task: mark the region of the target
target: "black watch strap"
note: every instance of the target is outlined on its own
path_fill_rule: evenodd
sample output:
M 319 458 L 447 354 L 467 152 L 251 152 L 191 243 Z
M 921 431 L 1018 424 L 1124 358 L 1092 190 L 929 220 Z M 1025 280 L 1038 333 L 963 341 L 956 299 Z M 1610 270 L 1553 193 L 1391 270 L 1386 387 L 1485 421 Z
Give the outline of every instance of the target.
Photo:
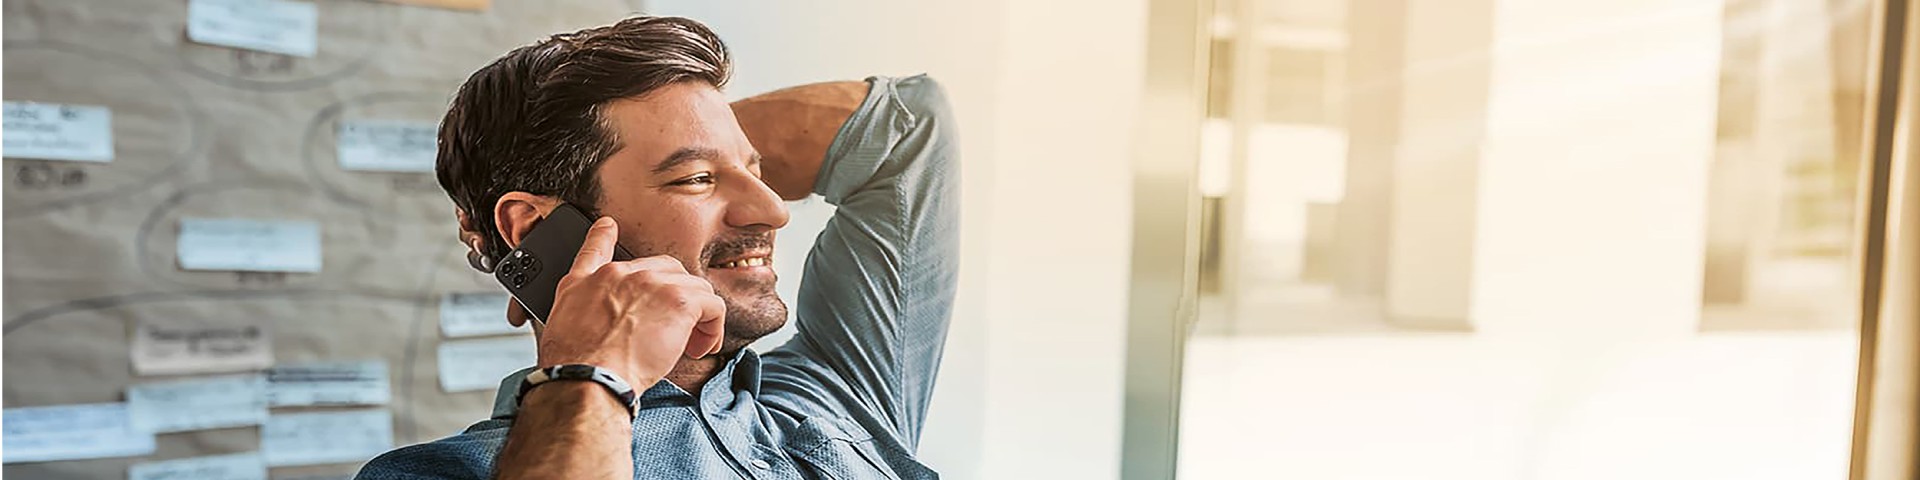
M 597 366 L 584 364 L 562 364 L 538 369 L 528 374 L 521 383 L 515 398 L 516 407 L 522 402 L 527 393 L 537 386 L 557 381 L 587 381 L 599 384 L 615 396 L 621 404 L 625 406 L 631 417 L 637 417 L 638 395 L 630 385 L 611 371 Z

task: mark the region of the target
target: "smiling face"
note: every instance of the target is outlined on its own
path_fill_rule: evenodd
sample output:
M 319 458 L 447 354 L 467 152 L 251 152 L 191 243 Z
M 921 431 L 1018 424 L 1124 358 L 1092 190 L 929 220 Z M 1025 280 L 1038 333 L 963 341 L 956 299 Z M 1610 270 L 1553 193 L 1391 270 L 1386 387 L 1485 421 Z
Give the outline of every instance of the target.
M 619 221 L 620 243 L 637 256 L 670 255 L 680 260 L 689 272 L 707 279 L 727 304 L 725 353 L 732 353 L 786 324 L 787 307 L 775 292 L 775 275 L 771 261 L 775 230 L 786 225 L 789 216 L 782 200 L 760 178 L 759 158 L 720 92 L 708 83 L 692 80 L 673 83 L 640 96 L 607 103 L 601 111 L 604 127 L 621 146 L 598 167 L 599 213 Z

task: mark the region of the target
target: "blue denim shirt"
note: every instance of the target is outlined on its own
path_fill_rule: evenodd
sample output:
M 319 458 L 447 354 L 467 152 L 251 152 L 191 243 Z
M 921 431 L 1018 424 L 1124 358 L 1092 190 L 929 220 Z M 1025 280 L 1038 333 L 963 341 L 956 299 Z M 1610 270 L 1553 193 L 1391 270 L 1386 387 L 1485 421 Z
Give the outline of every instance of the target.
M 942 88 L 929 77 L 869 78 L 870 93 L 833 140 L 813 190 L 838 207 L 809 254 L 796 304 L 797 333 L 789 342 L 763 355 L 743 349 L 695 396 L 663 380 L 642 392 L 641 409 L 632 425 L 635 478 L 860 479 L 933 479 L 939 476 L 913 458 L 944 346 L 955 288 L 957 265 L 957 157 L 952 120 Z M 358 479 L 489 479 L 516 414 L 512 395 L 529 368 L 503 379 L 492 416 L 451 437 L 396 449 L 370 461 L 359 472 Z

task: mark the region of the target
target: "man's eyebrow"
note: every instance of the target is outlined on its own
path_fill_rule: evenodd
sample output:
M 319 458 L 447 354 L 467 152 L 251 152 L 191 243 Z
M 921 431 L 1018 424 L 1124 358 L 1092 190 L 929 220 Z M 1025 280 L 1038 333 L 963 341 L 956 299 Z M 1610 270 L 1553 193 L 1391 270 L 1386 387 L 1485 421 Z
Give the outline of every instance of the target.
M 716 159 L 720 157 L 719 152 L 708 148 L 686 147 L 675 151 L 655 166 L 651 171 L 655 174 L 661 174 L 672 170 L 684 164 L 695 161 Z

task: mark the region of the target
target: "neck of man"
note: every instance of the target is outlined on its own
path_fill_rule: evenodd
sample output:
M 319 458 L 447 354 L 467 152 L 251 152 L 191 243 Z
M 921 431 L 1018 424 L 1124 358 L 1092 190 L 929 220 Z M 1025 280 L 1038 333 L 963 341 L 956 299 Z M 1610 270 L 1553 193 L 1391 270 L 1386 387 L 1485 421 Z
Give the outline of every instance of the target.
M 698 398 L 705 384 L 724 368 L 727 355 L 710 355 L 699 359 L 682 358 L 664 379 Z

